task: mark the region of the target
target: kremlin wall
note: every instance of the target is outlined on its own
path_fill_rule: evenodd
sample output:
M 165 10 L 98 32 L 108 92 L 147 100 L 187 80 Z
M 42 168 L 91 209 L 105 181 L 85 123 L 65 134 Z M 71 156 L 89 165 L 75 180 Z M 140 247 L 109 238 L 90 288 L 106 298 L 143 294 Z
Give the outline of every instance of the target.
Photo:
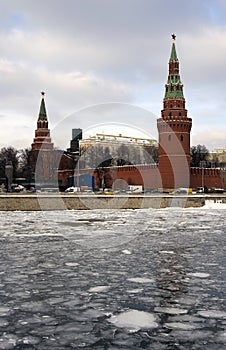
M 84 147 L 85 143 L 82 139 L 82 132 L 79 128 L 73 131 L 80 130 L 76 136 L 76 132 L 71 143 L 76 147 L 63 151 L 55 150 L 51 140 L 45 104 L 44 93 L 42 93 L 42 97 L 35 135 L 29 159 L 33 182 L 36 186 L 45 187 L 49 187 L 54 183 L 59 184 L 59 188 L 63 190 L 72 185 L 81 185 L 81 179 L 85 176 L 93 178 L 94 184 L 94 189 L 105 188 L 125 188 L 129 185 L 142 185 L 144 190 L 164 189 L 162 191 L 171 191 L 177 188 L 195 188 L 199 187 L 216 188 L 225 188 L 226 171 L 220 169 L 208 168 L 190 168 L 190 135 L 192 127 L 192 120 L 188 115 L 186 108 L 179 68 L 179 62 L 176 51 L 175 42 L 175 36 L 172 35 L 173 40 L 169 62 L 168 74 L 163 102 L 163 108 L 161 112 L 161 117 L 157 120 L 158 138 L 158 162 L 151 161 L 148 165 L 142 156 L 139 160 L 140 164 L 125 161 L 122 165 L 111 163 L 101 162 L 93 167 L 90 161 L 92 158 L 92 151 L 89 158 L 89 163 L 84 162 Z M 92 150 L 97 146 L 92 144 Z M 117 141 L 119 145 L 121 141 Z

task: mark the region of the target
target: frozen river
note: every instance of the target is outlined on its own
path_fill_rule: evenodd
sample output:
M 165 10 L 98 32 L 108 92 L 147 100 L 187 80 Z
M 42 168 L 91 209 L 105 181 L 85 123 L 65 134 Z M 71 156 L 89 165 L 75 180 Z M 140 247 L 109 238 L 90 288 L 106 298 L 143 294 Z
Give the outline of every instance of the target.
M 175 209 L 62 211 L 42 212 L 0 212 L 0 340 L 0 349 L 31 350 L 95 349 L 112 350 L 121 349 L 136 350 L 140 349 L 163 350 L 191 349 L 220 350 L 226 348 L 226 209 Z

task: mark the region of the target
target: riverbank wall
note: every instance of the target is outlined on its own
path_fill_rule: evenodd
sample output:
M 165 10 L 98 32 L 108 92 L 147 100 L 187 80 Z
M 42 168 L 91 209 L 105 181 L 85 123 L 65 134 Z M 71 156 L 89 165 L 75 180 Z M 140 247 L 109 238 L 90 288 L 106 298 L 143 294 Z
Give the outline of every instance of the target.
M 209 196 L 203 195 L 190 195 L 186 196 L 178 195 L 131 195 L 127 196 L 117 195 L 109 196 L 111 195 L 96 195 L 54 194 L 2 194 L 0 197 L 0 211 L 24 211 L 57 210 L 77 210 L 100 209 L 131 209 L 154 208 L 181 207 L 181 208 L 196 207 L 201 207 L 205 205 L 205 201 L 210 199 L 216 202 L 226 203 L 226 196 L 220 195 L 213 195 Z

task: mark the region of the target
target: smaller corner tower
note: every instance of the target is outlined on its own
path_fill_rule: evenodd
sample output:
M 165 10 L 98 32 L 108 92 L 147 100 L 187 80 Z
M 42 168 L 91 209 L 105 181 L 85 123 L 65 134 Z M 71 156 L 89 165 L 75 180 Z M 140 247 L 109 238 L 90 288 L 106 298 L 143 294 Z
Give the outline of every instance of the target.
M 157 124 L 159 136 L 159 170 L 161 175 L 163 188 L 168 189 L 173 189 L 179 187 L 190 187 L 190 134 L 192 123 L 192 119 L 187 117 L 187 111 L 185 107 L 185 99 L 183 93 L 183 85 L 181 81 L 179 69 L 179 62 L 176 51 L 175 42 L 176 35 L 172 33 L 172 44 L 171 53 L 169 61 L 169 69 L 167 82 L 165 86 L 165 95 L 163 101 L 163 108 L 161 112 L 161 118 L 157 119 Z
M 39 113 L 37 123 L 37 128 L 35 131 L 35 137 L 32 144 L 30 153 L 29 160 L 31 172 L 31 177 L 37 181 L 41 184 L 45 182 L 51 181 L 55 176 L 54 170 L 55 158 L 54 146 L 51 140 L 50 133 L 48 126 L 48 122 L 44 97 L 45 93 L 43 92 L 40 94 L 42 95 Z

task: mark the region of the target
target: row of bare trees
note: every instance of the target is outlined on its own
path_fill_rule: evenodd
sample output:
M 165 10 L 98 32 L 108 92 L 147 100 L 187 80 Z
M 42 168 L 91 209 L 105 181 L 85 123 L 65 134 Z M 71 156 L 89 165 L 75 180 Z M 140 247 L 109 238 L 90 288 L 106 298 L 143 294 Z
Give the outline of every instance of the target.
M 5 166 L 8 164 L 12 164 L 13 168 L 13 179 L 21 177 L 23 178 L 30 179 L 30 175 L 29 156 L 30 149 L 28 148 L 17 150 L 16 148 L 9 146 L 11 147 L 5 147 L 0 150 L 0 178 L 5 178 Z M 216 156 L 211 158 L 208 150 L 205 145 L 199 145 L 191 147 L 191 167 L 222 167 L 226 165 L 221 163 Z M 120 156 L 118 156 L 116 165 L 112 161 L 114 157 L 111 155 L 108 147 L 104 147 L 107 149 L 101 151 L 105 151 L 100 160 L 104 163 L 100 165 L 102 166 L 121 165 L 130 164 L 129 157 L 126 153 L 130 154 L 129 153 L 128 149 L 124 147 L 121 151 Z M 157 163 L 157 147 L 152 147 L 154 148 L 150 150 L 146 150 L 146 152 L 150 152 L 150 154 L 154 159 Z M 95 157 L 90 153 L 90 158 L 92 158 L 89 165 L 91 166 L 93 161 Z M 135 159 L 132 160 L 138 161 L 136 153 L 137 152 L 133 151 Z M 144 161 L 142 158 L 140 162 Z

